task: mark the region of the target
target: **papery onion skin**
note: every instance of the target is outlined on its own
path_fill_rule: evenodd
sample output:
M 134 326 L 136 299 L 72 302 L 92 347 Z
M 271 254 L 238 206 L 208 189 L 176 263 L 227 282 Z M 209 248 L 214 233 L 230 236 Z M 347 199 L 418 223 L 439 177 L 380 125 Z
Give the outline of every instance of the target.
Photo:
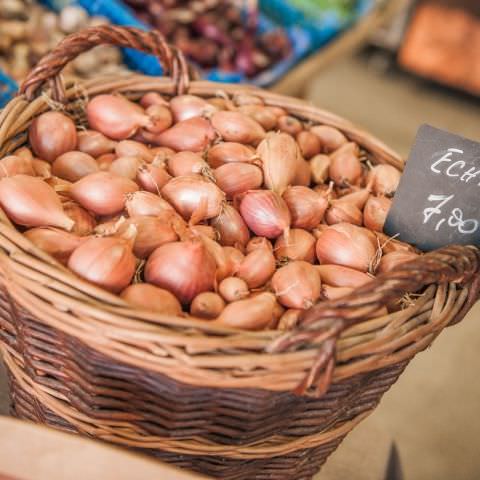
M 331 205 L 326 212 L 325 217 L 327 224 L 331 225 L 340 223 L 345 222 L 355 225 L 361 226 L 363 222 L 363 216 L 361 210 L 352 203 L 342 202 L 340 198 L 340 200 L 333 201 Z
M 314 266 L 307 262 L 301 261 L 294 261 L 277 270 L 272 278 L 272 286 L 279 302 L 287 308 L 304 309 L 310 308 L 320 297 L 321 281 L 320 277 Z
M 278 117 L 277 124 L 280 131 L 287 133 L 293 136 L 295 136 L 303 130 L 303 126 L 301 122 L 296 118 L 292 116 L 288 115 Z
M 303 312 L 303 309 L 289 309 L 284 312 L 279 320 L 277 327 L 278 330 L 285 331 L 293 330 L 297 325 L 300 317 Z
M 29 142 L 36 156 L 51 163 L 59 156 L 69 151 L 75 150 L 77 143 L 77 134 L 75 124 L 71 119 L 61 112 L 50 111 L 42 114 L 34 119 L 30 125 L 29 130 Z
M 248 286 L 246 282 L 240 278 L 236 277 L 227 277 L 221 281 L 218 287 L 218 291 L 225 301 L 231 302 L 243 299 L 249 296 L 249 290 Z
M 92 215 L 79 205 L 74 202 L 68 201 L 63 204 L 63 208 L 66 215 L 74 221 L 74 225 L 71 232 L 77 235 L 82 236 L 90 235 L 93 231 L 96 225 L 95 219 Z
M 242 113 L 249 116 L 257 122 L 266 130 L 272 130 L 276 127 L 277 123 L 277 117 L 275 114 L 264 107 L 259 105 L 244 105 L 240 106 L 237 110 Z
M 292 183 L 295 178 L 298 164 L 301 158 L 300 150 L 296 142 L 290 135 L 283 133 L 269 133 L 257 148 L 257 154 L 261 160 L 265 184 L 267 188 L 272 190 L 281 195 L 285 190 Z
M 59 197 L 53 188 L 39 178 L 25 175 L 16 175 L 12 177 L 5 177 L 0 180 L 0 204 L 9 218 L 15 223 L 29 227 L 34 227 L 49 226 L 61 228 L 68 231 L 72 229 L 74 222 L 65 214 Z
M 199 240 L 167 243 L 157 248 L 149 258 L 146 264 L 144 273 L 146 281 L 154 284 L 171 292 L 184 304 L 188 304 L 201 292 L 212 290 L 215 282 L 216 266 L 214 258 L 210 255 L 203 243 Z
M 230 265 L 231 265 L 232 271 L 235 274 L 238 270 L 245 257 L 245 255 L 238 249 L 234 247 L 226 246 L 223 249 Z
M 339 223 L 328 228 L 319 234 L 316 245 L 317 258 L 321 264 L 330 264 L 341 265 L 356 269 L 365 273 L 370 267 L 376 251 L 376 239 L 370 231 L 360 227 L 345 223 Z
M 126 198 L 125 207 L 129 216 L 145 215 L 154 216 L 159 216 L 162 218 L 169 218 L 177 213 L 176 212 L 173 207 L 164 199 L 150 192 L 138 191 L 131 194 L 128 194 Z
M 71 182 L 75 182 L 87 175 L 99 171 L 98 165 L 95 159 L 91 156 L 85 153 L 78 151 L 71 151 L 63 154 L 56 158 L 56 159 L 52 164 L 51 171 L 53 175 L 62 178 Z
M 364 273 L 354 269 L 338 265 L 316 265 L 315 267 L 321 278 L 322 282 L 334 287 L 342 287 L 357 288 L 371 281 L 372 277 Z
M 274 251 L 277 259 L 303 260 L 310 263 L 314 263 L 316 257 L 315 254 L 315 248 L 316 240 L 314 236 L 305 230 L 301 229 L 291 229 L 289 233 L 288 240 L 286 240 L 284 235 L 278 237 L 275 243 Z
M 36 174 L 33 163 L 33 159 L 29 159 L 25 157 L 22 157 L 14 155 L 10 155 L 5 157 L 0 160 L 0 178 L 5 177 L 21 174 L 35 176 Z M 48 165 L 48 163 L 44 162 Z
M 276 265 L 275 258 L 272 251 L 265 248 L 259 248 L 246 255 L 246 256 L 240 265 L 235 275 L 245 281 L 250 289 L 262 287 L 271 278 L 275 271 Z
M 324 182 L 328 179 L 329 171 L 331 160 L 329 156 L 323 154 L 319 154 L 314 156 L 314 157 L 310 159 L 310 165 L 312 176 L 313 181 L 318 184 L 322 184 Z
M 180 95 L 172 98 L 170 101 L 170 106 L 175 123 L 195 117 L 200 117 L 213 114 L 218 109 L 202 98 L 194 95 Z
M 30 149 L 24 146 L 22 146 L 14 151 L 12 155 L 16 156 L 32 161 L 34 157 Z
M 115 149 L 115 154 L 119 157 L 136 157 L 140 159 L 145 162 L 150 162 L 154 159 L 154 154 L 150 150 L 145 144 L 132 140 L 122 140 L 116 144 Z
M 401 172 L 391 165 L 381 164 L 383 165 L 377 165 L 369 172 L 368 181 L 372 181 L 372 192 L 378 195 L 392 195 L 397 189 L 401 176 Z
M 313 133 L 309 131 L 302 131 L 297 134 L 296 139 L 298 144 L 300 148 L 301 153 L 304 158 L 309 159 L 313 157 L 321 152 L 322 145 L 320 139 Z
M 392 200 L 386 197 L 375 197 L 371 196 L 368 200 L 365 205 L 364 212 L 364 223 L 367 228 L 377 231 L 382 232 L 387 217 L 392 204 Z
M 266 248 L 271 251 L 273 251 L 273 248 L 272 243 L 267 239 L 268 238 L 255 236 L 250 239 L 246 247 L 246 254 L 250 253 L 255 250 L 261 248 Z
M 24 236 L 30 240 L 35 245 L 42 250 L 49 254 L 62 264 L 66 265 L 71 254 L 87 238 L 82 238 L 66 231 L 50 227 L 37 227 L 24 232 Z
M 219 111 L 212 115 L 211 120 L 213 128 L 218 132 L 223 140 L 227 142 L 237 142 L 245 144 L 250 144 L 256 146 L 265 136 L 266 132 L 260 124 L 248 116 L 239 112 L 225 111 Z
M 209 165 L 213 168 L 217 168 L 224 164 L 234 162 L 252 162 L 256 157 L 255 150 L 250 146 L 235 142 L 221 142 L 211 147 L 207 153 L 207 160 Z
M 212 219 L 211 224 L 217 231 L 219 235 L 219 243 L 224 246 L 240 246 L 244 247 L 250 239 L 250 233 L 243 219 L 236 209 L 230 205 L 224 203 L 222 210 L 218 216 Z
M 125 203 L 127 194 L 135 192 L 139 190 L 138 185 L 134 182 L 126 178 L 115 175 L 109 172 L 98 172 L 85 177 L 73 184 L 70 190 L 70 194 L 75 201 L 88 210 L 93 212 L 98 215 L 113 215 L 121 212 L 125 207 Z
M 157 145 L 167 147 L 177 151 L 185 151 L 200 152 L 206 148 L 216 137 L 215 131 L 208 120 L 200 117 L 195 117 L 177 123 L 160 134 L 151 134 L 145 136 L 149 141 Z
M 208 169 L 208 165 L 199 154 L 187 151 L 179 152 L 170 157 L 167 162 L 167 167 L 170 174 L 175 177 L 180 176 L 194 174 L 200 174 Z
M 383 256 L 380 261 L 378 265 L 376 270 L 376 274 L 381 274 L 393 271 L 401 265 L 407 262 L 417 259 L 419 256 L 418 254 L 411 252 L 404 252 L 399 251 L 395 252 L 391 252 Z
M 213 173 L 217 186 L 227 195 L 227 198 L 232 198 L 239 194 L 243 193 L 249 190 L 253 190 L 259 188 L 263 182 L 263 175 L 261 170 L 257 166 L 246 163 L 229 163 L 221 166 L 214 170 Z
M 150 192 L 159 194 L 162 188 L 169 182 L 172 177 L 170 175 L 166 170 L 163 165 L 157 165 L 155 161 L 153 163 L 149 164 L 142 165 L 138 170 L 137 175 L 137 181 L 140 186 L 145 190 Z
M 123 156 L 115 159 L 111 164 L 108 170 L 111 173 L 131 180 L 135 180 L 137 176 L 138 171 L 140 167 L 143 163 L 140 157 L 134 156 Z
M 311 127 L 310 131 L 314 134 L 320 139 L 322 146 L 322 150 L 326 153 L 330 153 L 335 151 L 348 142 L 348 141 L 344 134 L 337 129 L 333 127 L 326 125 L 319 125 Z
M 212 226 L 208 225 L 200 224 L 196 224 L 198 225 L 193 225 L 189 227 L 191 231 L 197 233 L 198 235 L 202 235 L 206 236 L 206 237 L 216 241 L 218 238 L 218 234 L 216 230 Z
M 86 280 L 114 293 L 118 293 L 124 289 L 131 281 L 134 275 L 136 266 L 136 261 L 128 242 L 122 238 L 108 237 L 94 237 L 88 239 L 77 248 L 70 257 L 68 264 L 69 269 Z
M 163 132 L 170 128 L 173 122 L 172 114 L 169 108 L 165 106 L 159 105 L 151 105 L 146 109 L 146 113 L 150 119 L 151 123 L 145 126 L 145 128 L 149 133 L 158 134 Z
M 148 310 L 168 315 L 173 315 L 177 316 L 181 315 L 182 311 L 180 303 L 173 294 L 168 291 L 146 283 L 138 283 L 130 285 L 121 292 L 120 296 L 130 304 L 143 310 Z
M 228 304 L 217 319 L 215 320 L 218 324 L 245 330 L 261 330 L 268 326 L 272 319 L 276 301 L 275 297 L 272 293 L 264 292 L 256 296 L 233 302 Z
M 184 219 L 189 220 L 194 213 L 204 205 L 205 208 L 202 216 L 198 220 L 203 220 L 215 217 L 219 215 L 224 201 L 224 193 L 213 183 L 206 180 L 200 175 L 186 175 L 188 176 L 174 177 L 162 188 L 162 194 L 174 207 Z
M 193 316 L 205 319 L 213 319 L 219 316 L 225 307 L 225 302 L 222 297 L 218 294 L 213 292 L 202 292 L 195 297 L 192 302 L 190 308 L 190 312 Z
M 300 158 L 299 158 L 294 179 L 293 178 L 292 185 L 306 186 L 305 187 L 310 186 L 312 177 L 311 172 L 310 164 L 306 161 Z
M 289 229 L 291 221 L 290 213 L 286 204 L 282 198 L 276 192 L 265 190 L 253 190 L 246 193 L 243 197 L 240 204 L 240 212 L 247 225 L 257 236 L 261 236 L 269 238 L 275 238 Z
M 77 147 L 79 151 L 87 154 L 95 158 L 105 154 L 113 152 L 117 143 L 108 138 L 100 132 L 93 130 L 78 131 L 78 145 Z
M 89 125 L 92 129 L 100 132 L 109 138 L 116 140 L 123 140 L 132 137 L 140 128 L 150 124 L 150 119 L 139 105 L 132 102 L 123 97 L 117 95 L 103 94 L 93 98 L 88 102 L 86 111 Z
M 361 163 L 358 157 L 358 146 L 352 142 L 345 144 L 331 155 L 331 162 L 329 170 L 329 177 L 334 181 L 336 185 L 356 185 L 361 180 L 362 174 L 362 168 Z
M 290 212 L 292 221 L 292 227 L 310 230 L 316 227 L 322 220 L 328 205 L 327 199 L 313 190 L 303 186 L 294 186 L 286 189 L 282 197 L 284 200 Z

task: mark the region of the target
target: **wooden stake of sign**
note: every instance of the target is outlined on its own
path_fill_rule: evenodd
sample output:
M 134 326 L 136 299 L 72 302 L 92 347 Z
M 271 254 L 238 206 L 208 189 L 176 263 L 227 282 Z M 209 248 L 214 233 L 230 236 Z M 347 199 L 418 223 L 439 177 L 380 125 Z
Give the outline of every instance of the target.
M 449 244 L 471 244 L 480 245 L 480 143 L 453 134 L 428 125 L 422 125 L 419 130 L 386 221 L 384 229 L 387 234 L 414 245 L 426 252 Z

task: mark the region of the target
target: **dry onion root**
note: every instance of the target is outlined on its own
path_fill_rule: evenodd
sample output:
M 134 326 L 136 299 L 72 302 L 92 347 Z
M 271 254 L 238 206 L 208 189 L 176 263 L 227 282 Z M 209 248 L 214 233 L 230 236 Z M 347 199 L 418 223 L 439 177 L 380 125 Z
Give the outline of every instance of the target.
M 63 113 L 49 112 L 37 116 L 29 130 L 30 149 L 23 146 L 0 160 L 0 205 L 12 222 L 22 227 L 28 240 L 68 267 L 81 278 L 119 295 L 131 306 L 169 315 L 190 315 L 222 326 L 252 330 L 295 327 L 302 311 L 319 301 L 338 299 L 370 281 L 374 275 L 391 271 L 422 253 L 410 246 L 381 233 L 401 174 L 390 165 L 367 165 L 358 145 L 335 128 L 324 125 L 309 126 L 280 108 L 266 106 L 261 98 L 248 94 L 206 100 L 189 94 L 171 98 L 148 91 L 137 104 L 118 95 L 99 95 L 91 99 L 87 107 L 89 129 L 77 133 L 73 121 Z

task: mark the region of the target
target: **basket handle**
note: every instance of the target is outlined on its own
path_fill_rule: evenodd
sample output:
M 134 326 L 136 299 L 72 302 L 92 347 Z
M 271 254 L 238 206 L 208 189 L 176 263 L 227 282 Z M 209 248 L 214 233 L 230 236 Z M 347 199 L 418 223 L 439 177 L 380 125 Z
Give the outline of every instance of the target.
M 463 246 L 455 245 L 438 249 L 400 266 L 396 270 L 380 275 L 351 294 L 337 300 L 317 303 L 303 314 L 296 329 L 285 333 L 270 345 L 269 351 L 278 352 L 292 349 L 296 350 L 313 343 L 320 344 L 319 354 L 310 371 L 298 387 L 296 393 L 303 394 L 313 386 L 318 396 L 324 393 L 329 387 L 335 365 L 335 353 L 336 341 L 344 330 L 355 324 L 370 318 L 380 308 L 390 302 L 399 299 L 408 292 L 415 292 L 430 284 L 454 282 L 459 283 L 471 282 L 467 300 L 453 322 L 460 321 L 480 296 L 480 249 L 474 246 Z
M 32 100 L 44 84 L 48 81 L 52 86 L 52 94 L 55 101 L 63 101 L 65 97 L 65 92 L 60 78 L 60 74 L 64 66 L 79 55 L 101 44 L 108 44 L 123 47 L 131 48 L 157 56 L 165 71 L 170 74 L 175 85 L 177 94 L 185 93 L 188 89 L 190 78 L 190 70 L 184 56 L 176 47 L 168 45 L 163 35 L 158 30 L 145 31 L 137 28 L 106 25 L 88 28 L 68 36 L 59 43 L 51 52 L 44 56 L 30 72 L 18 90 L 20 94 L 25 94 L 28 100 Z

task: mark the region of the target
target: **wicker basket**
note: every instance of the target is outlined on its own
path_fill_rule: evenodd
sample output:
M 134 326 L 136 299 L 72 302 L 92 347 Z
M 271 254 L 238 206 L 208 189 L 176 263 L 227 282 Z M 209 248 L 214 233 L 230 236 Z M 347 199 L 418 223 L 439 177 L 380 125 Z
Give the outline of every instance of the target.
M 474 247 L 451 246 L 425 255 L 394 272 L 381 276 L 341 300 L 320 303 L 306 312 L 297 328 L 288 332 L 272 331 L 248 332 L 211 326 L 208 322 L 159 315 L 130 308 L 120 298 L 84 282 L 28 242 L 3 215 L 0 224 L 0 346 L 9 371 L 13 415 L 149 452 L 167 461 L 222 479 L 310 479 L 347 433 L 376 407 L 383 393 L 393 384 L 412 357 L 430 344 L 445 326 L 462 319 L 479 293 L 479 251 Z M 373 137 L 340 118 L 296 100 L 254 88 L 188 80 L 188 70 L 179 52 L 169 49 L 158 33 L 117 27 L 101 27 L 73 35 L 39 63 L 21 88 L 21 93 L 0 113 L 0 156 L 25 143 L 28 126 L 35 116 L 57 105 L 50 100 L 63 101 L 65 110 L 77 115 L 85 97 L 106 92 L 120 92 L 134 99 L 151 90 L 168 96 L 187 91 L 200 96 L 212 96 L 220 89 L 227 93 L 249 92 L 310 122 L 333 125 L 360 144 L 374 162 L 383 162 L 402 168 L 402 160 Z M 135 75 L 90 81 L 79 86 L 62 84 L 59 74 L 63 66 L 81 52 L 103 42 L 156 53 L 173 78 L 154 78 Z M 375 312 L 381 306 L 410 292 L 423 292 L 405 309 L 375 319 Z M 48 79 L 51 87 L 47 96 L 42 88 Z

